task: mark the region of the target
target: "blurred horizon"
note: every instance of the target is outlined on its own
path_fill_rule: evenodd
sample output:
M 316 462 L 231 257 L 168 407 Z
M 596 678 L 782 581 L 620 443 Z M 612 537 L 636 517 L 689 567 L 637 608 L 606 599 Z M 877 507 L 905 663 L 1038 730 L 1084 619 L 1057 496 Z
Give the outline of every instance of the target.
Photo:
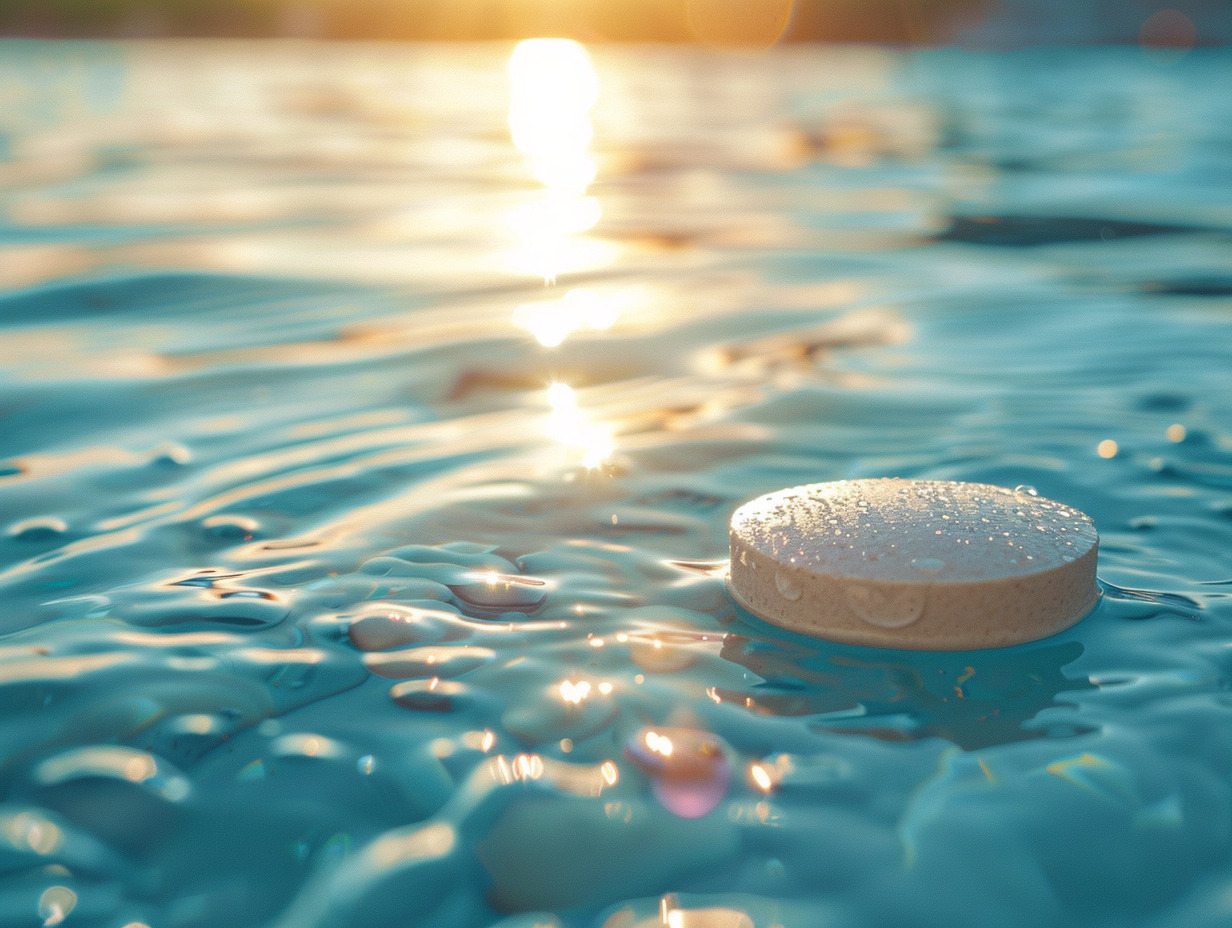
M 954 44 L 984 49 L 1050 44 L 1137 44 L 1172 48 L 1232 43 L 1232 3 L 1227 0 L 874 0 L 350 0 L 6 0 L 0 7 L 0 37 L 51 38 L 120 38 L 195 37 L 414 40 L 513 40 L 539 36 L 559 36 L 586 42 L 665 42 L 758 47 L 781 42 L 860 42 L 917 45 Z

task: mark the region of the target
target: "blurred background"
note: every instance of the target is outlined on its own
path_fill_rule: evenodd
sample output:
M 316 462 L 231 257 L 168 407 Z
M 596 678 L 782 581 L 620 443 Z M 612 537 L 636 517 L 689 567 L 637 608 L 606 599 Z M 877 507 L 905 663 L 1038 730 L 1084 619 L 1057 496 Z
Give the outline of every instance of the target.
M 772 41 L 885 42 L 903 44 L 957 44 L 980 49 L 1045 44 L 1136 43 L 1174 48 L 1232 42 L 1232 0 L 685 0 L 5 0 L 0 5 L 0 35 L 36 37 L 270 37 L 409 40 L 480 40 L 552 35 L 588 41 L 704 42 L 713 44 L 762 45 Z

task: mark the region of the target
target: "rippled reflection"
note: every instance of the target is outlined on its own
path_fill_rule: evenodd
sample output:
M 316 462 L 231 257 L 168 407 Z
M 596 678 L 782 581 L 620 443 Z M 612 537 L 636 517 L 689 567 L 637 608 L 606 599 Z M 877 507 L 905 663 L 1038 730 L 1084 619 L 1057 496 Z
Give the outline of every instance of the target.
M 579 43 L 563 39 L 532 39 L 518 43 L 507 66 L 511 89 L 509 124 L 514 144 L 529 157 L 533 176 L 551 190 L 584 191 L 595 177 L 595 163 L 588 149 L 594 133 L 588 113 L 598 99 L 598 79 L 588 54 Z
M 614 439 L 612 427 L 605 423 L 592 421 L 579 406 L 575 391 L 566 384 L 557 382 L 550 385 L 547 391 L 547 397 L 551 412 L 548 424 L 548 434 L 567 448 L 580 454 L 582 466 L 589 470 L 601 467 L 611 455 L 614 449 Z
M 720 739 L 703 730 L 684 728 L 644 729 L 626 743 L 624 755 L 650 778 L 653 794 L 664 808 L 682 818 L 699 818 L 708 814 L 722 801 L 727 791 L 731 770 L 726 751 Z
M 1062 695 L 1091 689 L 1091 682 L 1065 668 L 1083 655 L 1082 645 L 1074 641 L 1048 643 L 1004 651 L 959 652 L 956 658 L 941 652 L 896 652 L 834 646 L 816 647 L 731 634 L 724 637 L 722 656 L 755 672 L 762 681 L 749 694 L 714 688 L 712 698 L 740 703 L 757 715 L 808 718 L 815 731 L 871 737 L 890 742 L 940 737 L 968 751 L 1046 737 L 1074 737 L 1090 731 L 1080 723 L 1049 718 L 1047 712 L 1063 702 Z M 753 766 L 748 775 L 759 789 L 769 792 L 783 771 Z
M 598 170 L 590 148 L 594 130 L 589 113 L 599 96 L 598 78 L 587 51 L 577 42 L 563 39 L 530 39 L 517 44 L 509 60 L 510 104 L 508 121 L 513 142 L 526 157 L 528 173 L 544 188 L 533 198 L 508 213 L 507 222 L 519 245 L 512 262 L 519 271 L 542 277 L 546 283 L 554 283 L 559 274 L 602 265 L 609 250 L 602 242 L 577 238 L 597 224 L 602 213 L 598 200 L 586 193 Z
M 28 288 L 0 294 L 0 726 L 5 796 L 0 812 L 0 923 L 122 926 L 559 925 L 616 928 L 1024 924 L 1227 927 L 1232 521 L 1227 237 L 1229 64 L 1197 48 L 1166 73 L 1139 48 L 998 57 L 785 48 L 766 55 L 604 47 L 599 103 L 587 78 L 524 79 L 528 99 L 570 98 L 509 130 L 509 48 L 136 45 L 108 51 L 125 96 L 96 119 L 33 120 L 0 107 L 0 286 Z M 1025 486 L 1092 511 L 1102 529 L 1100 609 L 1063 637 L 998 653 L 902 654 L 802 640 L 738 610 L 724 588 L 728 513 L 743 499 L 799 482 L 890 474 Z M 104 75 L 56 76 L 78 48 L 0 47 L 0 94 L 87 99 Z M 570 43 L 534 44 L 576 64 L 586 55 Z
M 558 347 L 569 336 L 581 330 L 605 331 L 611 328 L 625 311 L 643 298 L 639 288 L 607 289 L 580 287 L 570 290 L 561 298 L 537 303 L 521 304 L 514 312 L 513 321 L 516 326 L 529 332 L 542 346 Z
M 75 908 L 78 900 L 76 893 L 64 886 L 56 885 L 49 888 L 39 897 L 38 914 L 43 920 L 44 928 L 61 924 Z

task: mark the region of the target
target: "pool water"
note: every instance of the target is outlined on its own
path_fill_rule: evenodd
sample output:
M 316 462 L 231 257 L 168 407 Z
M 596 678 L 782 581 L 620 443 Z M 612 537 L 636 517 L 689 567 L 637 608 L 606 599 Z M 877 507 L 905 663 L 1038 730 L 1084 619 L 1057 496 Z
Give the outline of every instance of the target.
M 1232 102 L 1232 59 L 1226 51 L 1043 50 L 1010 55 L 789 48 L 766 54 L 570 46 L 60 45 L 9 42 L 0 57 L 0 926 L 579 928 L 1226 926 L 1232 919 Z M 728 515 L 750 497 L 802 482 L 892 475 L 1025 486 L 1091 514 L 1100 530 L 1100 604 L 1082 623 L 1048 640 L 992 652 L 914 653 L 835 645 L 778 631 L 735 606 L 724 588 Z

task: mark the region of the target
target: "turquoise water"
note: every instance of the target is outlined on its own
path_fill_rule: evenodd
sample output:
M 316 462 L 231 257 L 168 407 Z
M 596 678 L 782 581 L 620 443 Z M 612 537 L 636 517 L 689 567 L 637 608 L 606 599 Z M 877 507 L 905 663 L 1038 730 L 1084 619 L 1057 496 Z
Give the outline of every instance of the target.
M 768 55 L 537 46 L 456 48 L 0 44 L 0 925 L 615 928 L 1078 926 L 1227 926 L 1232 916 L 1232 57 L 1218 50 L 1165 59 L 1129 49 L 979 55 L 790 49 Z M 734 606 L 724 588 L 727 516 L 745 499 L 800 482 L 887 475 L 1024 485 L 1090 513 L 1100 529 L 1101 602 L 1086 620 L 1056 638 L 995 652 L 917 654 L 833 645 L 777 631 Z

